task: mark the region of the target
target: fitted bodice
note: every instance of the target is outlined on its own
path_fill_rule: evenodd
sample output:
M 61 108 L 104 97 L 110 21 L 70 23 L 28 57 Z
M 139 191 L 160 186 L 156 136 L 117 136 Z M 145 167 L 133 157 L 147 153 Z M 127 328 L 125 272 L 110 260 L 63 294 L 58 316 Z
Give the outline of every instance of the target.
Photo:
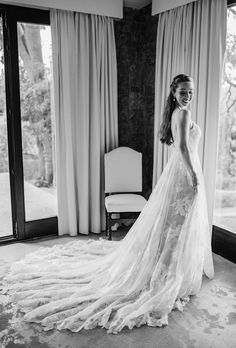
M 201 130 L 199 126 L 194 122 L 193 121 L 193 126 L 190 130 L 189 135 L 189 144 L 190 150 L 194 152 L 198 150 L 198 145 L 200 140 L 201 134 Z
M 193 124 L 189 131 L 189 138 L 188 142 L 189 148 L 191 152 L 196 153 L 198 149 L 198 146 L 201 135 L 201 130 L 199 126 L 194 122 L 193 123 Z M 179 141 L 175 137 L 173 133 L 174 142 L 173 144 L 175 148 L 175 143 Z

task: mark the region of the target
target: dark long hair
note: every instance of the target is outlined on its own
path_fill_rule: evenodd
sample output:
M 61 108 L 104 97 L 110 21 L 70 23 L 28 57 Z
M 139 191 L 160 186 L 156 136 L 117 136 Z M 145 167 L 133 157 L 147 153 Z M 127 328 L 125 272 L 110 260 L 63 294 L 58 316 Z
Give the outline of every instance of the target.
M 173 138 L 171 128 L 171 120 L 173 112 L 175 109 L 177 105 L 176 98 L 175 100 L 174 93 L 175 93 L 178 86 L 180 82 L 191 82 L 193 81 L 191 77 L 187 75 L 181 74 L 174 77 L 170 86 L 170 92 L 166 102 L 165 108 L 163 114 L 162 122 L 160 128 L 160 141 L 165 144 L 170 145 L 173 143 Z

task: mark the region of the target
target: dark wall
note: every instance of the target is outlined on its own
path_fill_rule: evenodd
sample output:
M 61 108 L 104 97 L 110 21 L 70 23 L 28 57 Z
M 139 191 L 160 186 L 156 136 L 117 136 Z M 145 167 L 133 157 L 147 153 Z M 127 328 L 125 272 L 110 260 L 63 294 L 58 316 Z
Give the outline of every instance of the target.
M 156 45 L 157 18 L 151 16 L 151 6 L 148 6 L 140 10 L 136 10 L 129 8 L 124 8 L 124 15 L 123 19 L 119 21 L 115 21 L 115 30 L 117 57 L 118 83 L 118 114 L 119 136 L 119 146 L 127 146 L 143 153 L 143 191 L 146 197 L 148 197 L 152 189 L 153 154 L 154 120 L 154 104 L 155 82 L 155 67 Z

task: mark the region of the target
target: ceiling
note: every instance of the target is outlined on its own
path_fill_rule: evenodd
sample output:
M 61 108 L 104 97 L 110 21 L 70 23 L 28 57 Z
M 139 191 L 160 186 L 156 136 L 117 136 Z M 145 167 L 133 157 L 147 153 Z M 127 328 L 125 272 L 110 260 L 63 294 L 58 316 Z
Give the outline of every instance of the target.
M 153 1 L 151 0 L 123 0 L 123 6 L 126 7 L 130 7 L 135 9 L 139 9 L 144 7 L 151 3 Z

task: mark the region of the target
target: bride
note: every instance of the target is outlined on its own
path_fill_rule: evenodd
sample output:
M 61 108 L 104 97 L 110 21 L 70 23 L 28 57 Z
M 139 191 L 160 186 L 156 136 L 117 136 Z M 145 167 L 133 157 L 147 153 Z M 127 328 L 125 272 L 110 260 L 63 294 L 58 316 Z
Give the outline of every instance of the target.
M 130 329 L 146 324 L 150 326 L 162 326 L 168 324 L 168 315 L 174 307 L 182 311 L 184 306 L 189 300 L 191 295 L 195 295 L 200 291 L 203 273 L 209 278 L 213 278 L 214 273 L 203 176 L 198 155 L 198 145 L 201 133 L 199 126 L 191 120 L 191 115 L 188 106 L 192 100 L 194 86 L 192 78 L 182 74 L 175 77 L 171 84 L 161 127 L 161 142 L 173 147 L 172 155 L 142 212 L 123 240 L 119 241 L 108 241 L 104 239 L 83 241 L 73 241 L 64 245 L 42 248 L 13 264 L 3 283 L 5 291 L 11 295 L 11 299 L 25 314 L 24 319 L 29 322 L 38 322 L 48 330 L 53 328 L 70 330 L 75 332 L 100 326 L 106 328 L 109 333 L 118 333 L 126 326 Z

